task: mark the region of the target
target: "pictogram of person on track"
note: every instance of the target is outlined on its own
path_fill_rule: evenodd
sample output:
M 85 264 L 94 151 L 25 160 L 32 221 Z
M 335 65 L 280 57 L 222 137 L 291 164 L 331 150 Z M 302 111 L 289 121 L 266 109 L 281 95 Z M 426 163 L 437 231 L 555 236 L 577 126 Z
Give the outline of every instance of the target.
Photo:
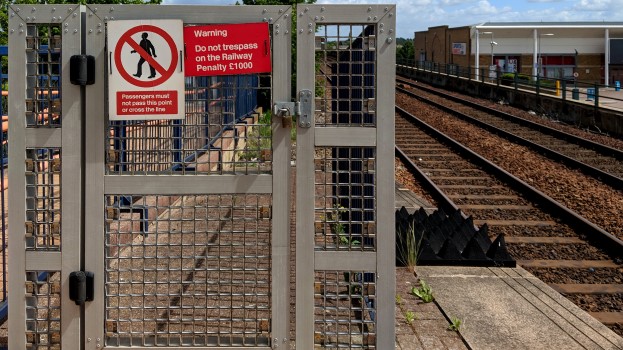
M 155 58 L 156 56 L 155 48 L 154 47 L 150 40 L 147 39 L 148 35 L 145 31 L 142 35 L 142 39 L 139 44 L 141 48 L 151 56 Z M 141 56 L 138 62 L 137 69 L 137 73 L 133 75 L 140 78 L 142 74 L 142 65 L 147 60 Z M 149 63 L 150 73 L 149 78 L 154 78 L 156 74 L 155 68 Z M 132 50 L 131 53 L 136 53 L 136 50 Z

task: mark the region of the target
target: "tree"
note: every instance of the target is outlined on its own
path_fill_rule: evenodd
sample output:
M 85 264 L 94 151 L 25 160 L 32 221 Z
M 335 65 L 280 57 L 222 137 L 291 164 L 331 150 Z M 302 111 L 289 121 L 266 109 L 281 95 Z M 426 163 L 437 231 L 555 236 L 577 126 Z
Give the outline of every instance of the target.
M 403 44 L 396 52 L 396 58 L 397 62 L 404 62 L 402 63 L 412 62 L 414 59 L 414 50 L 413 41 L 409 39 L 406 39 Z

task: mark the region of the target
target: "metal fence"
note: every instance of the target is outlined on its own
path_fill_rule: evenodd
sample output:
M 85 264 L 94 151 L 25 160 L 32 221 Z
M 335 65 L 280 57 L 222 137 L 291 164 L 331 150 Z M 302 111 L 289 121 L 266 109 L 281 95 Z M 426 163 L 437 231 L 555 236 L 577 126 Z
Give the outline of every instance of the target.
M 589 101 L 599 108 L 606 91 L 620 91 L 622 82 L 615 82 L 614 86 L 605 85 L 592 82 L 578 80 L 574 78 L 559 79 L 520 73 L 507 73 L 497 70 L 492 70 L 488 67 L 479 67 L 461 66 L 454 64 L 448 64 L 429 61 L 399 60 L 397 64 L 397 73 L 408 73 L 408 70 L 414 68 L 419 70 L 477 81 L 484 83 L 506 86 L 510 88 L 532 91 L 537 95 L 557 96 L 565 100 L 574 100 Z M 616 94 L 608 93 L 606 97 L 609 103 L 616 104 L 623 102 L 623 97 L 617 97 Z

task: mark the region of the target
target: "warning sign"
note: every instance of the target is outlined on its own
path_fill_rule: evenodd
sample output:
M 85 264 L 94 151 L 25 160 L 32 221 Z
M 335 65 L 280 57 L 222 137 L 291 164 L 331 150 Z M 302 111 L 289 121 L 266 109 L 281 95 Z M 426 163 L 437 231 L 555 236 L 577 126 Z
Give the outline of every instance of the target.
M 157 20 L 133 21 L 112 21 L 108 22 L 109 74 L 109 120 L 184 119 L 184 97 L 185 89 L 181 58 L 183 43 L 183 24 L 181 20 Z
M 184 28 L 185 60 L 185 66 L 186 76 L 203 76 L 263 73 L 271 71 L 269 28 L 268 23 L 249 23 L 247 24 L 211 25 L 203 26 L 188 26 Z
M 153 92 L 117 92 L 117 105 L 121 107 L 117 111 L 119 115 L 131 115 L 152 113 L 155 114 L 176 114 L 178 106 L 177 99 L 178 95 L 176 91 L 157 91 Z

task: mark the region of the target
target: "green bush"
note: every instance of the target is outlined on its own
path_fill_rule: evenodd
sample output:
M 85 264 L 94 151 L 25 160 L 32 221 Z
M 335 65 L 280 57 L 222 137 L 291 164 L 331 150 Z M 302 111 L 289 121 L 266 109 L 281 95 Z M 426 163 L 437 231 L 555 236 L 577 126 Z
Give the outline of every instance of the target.
M 514 84 L 515 78 L 515 73 L 504 73 L 501 77 L 501 83 L 504 85 L 510 86 Z M 530 83 L 530 76 L 525 74 L 516 74 L 517 83 Z
M 541 79 L 539 82 L 539 83 L 541 87 L 550 88 L 555 88 L 556 86 L 556 82 L 555 80 L 545 79 Z

